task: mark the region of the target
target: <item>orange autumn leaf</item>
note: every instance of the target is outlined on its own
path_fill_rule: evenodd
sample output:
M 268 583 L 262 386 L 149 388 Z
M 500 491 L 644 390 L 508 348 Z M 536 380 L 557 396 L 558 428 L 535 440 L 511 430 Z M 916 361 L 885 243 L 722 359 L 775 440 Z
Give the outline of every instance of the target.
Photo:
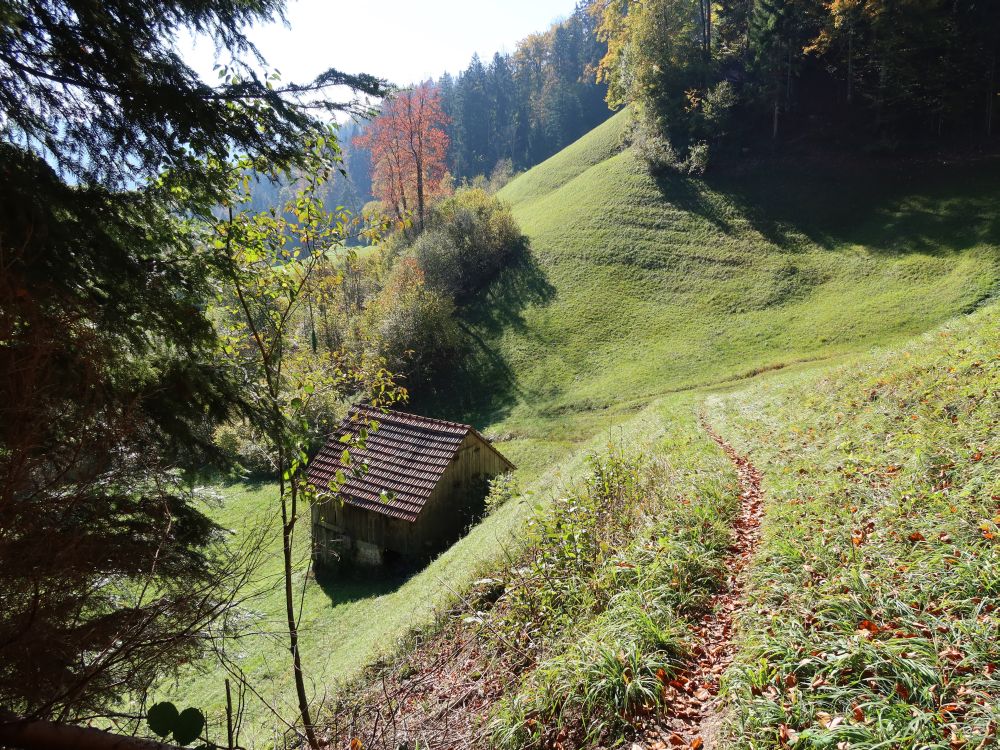
M 782 723 L 779 727 L 779 737 L 782 747 L 786 747 L 795 743 L 798 738 L 798 733 L 790 728 L 787 724 Z
M 963 657 L 963 653 L 954 647 L 949 647 L 938 653 L 940 658 L 951 661 L 960 661 Z
M 873 622 L 869 620 L 865 619 L 860 622 L 858 626 L 859 630 L 863 630 L 868 632 L 874 635 L 878 634 L 881 630 L 878 625 Z

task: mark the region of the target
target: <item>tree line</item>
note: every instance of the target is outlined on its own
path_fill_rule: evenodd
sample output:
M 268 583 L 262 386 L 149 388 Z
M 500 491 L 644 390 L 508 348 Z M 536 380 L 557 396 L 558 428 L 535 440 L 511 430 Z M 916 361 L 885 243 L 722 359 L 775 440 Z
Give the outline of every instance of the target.
M 236 422 L 257 436 L 278 484 L 269 507 L 280 534 L 286 612 L 284 637 L 296 689 L 299 718 L 286 722 L 309 748 L 318 746 L 299 648 L 292 548 L 297 521 L 315 491 L 303 481 L 316 404 L 358 398 L 384 405 L 400 393 L 384 368 L 310 347 L 305 314 L 335 270 L 346 240 L 368 231 L 342 210 L 326 211 L 325 194 L 346 165 L 331 119 L 345 112 L 362 117 L 389 86 L 375 77 L 330 69 L 308 83 L 281 82 L 245 35 L 249 25 L 283 20 L 283 0 L 213 0 L 194 4 L 180 0 L 77 2 L 70 0 L 25 0 L 0 9 L 0 745 L 20 747 L 150 747 L 135 739 L 67 725 L 100 720 L 127 735 L 156 733 L 181 745 L 200 739 L 206 747 L 238 746 L 238 727 L 229 726 L 228 738 L 208 737 L 196 706 L 181 712 L 168 703 L 136 711 L 164 679 L 221 644 L 244 626 L 243 600 L 272 535 L 263 527 L 234 542 L 209 516 L 197 472 L 225 470 L 231 463 L 216 437 L 219 427 Z M 212 37 L 221 55 L 217 81 L 207 82 L 182 61 L 174 42 L 185 27 Z M 254 211 L 249 187 L 255 175 L 286 189 L 281 206 Z M 244 693 L 246 677 L 225 659 L 222 664 Z
M 513 54 L 496 53 L 487 65 L 475 54 L 469 66 L 456 76 L 446 73 L 436 81 L 427 80 L 396 92 L 381 105 L 378 116 L 350 141 L 357 153 L 370 155 L 370 175 L 361 177 L 383 209 L 399 221 L 411 215 L 422 229 L 428 201 L 446 195 L 461 183 L 494 189 L 518 171 L 532 167 L 586 133 L 609 116 L 606 85 L 596 79 L 596 71 L 608 48 L 598 37 L 595 13 L 586 3 L 578 3 L 570 17 L 519 41 Z
M 340 208 L 345 209 L 356 215 L 360 215 L 372 196 L 370 157 L 368 151 L 356 144 L 356 137 L 363 129 L 363 121 L 350 120 L 336 128 L 336 138 L 341 149 L 342 171 L 335 170 L 328 181 L 317 188 L 317 195 L 326 211 L 335 212 Z M 254 173 L 247 176 L 252 180 L 245 208 L 258 212 L 285 205 L 297 190 L 297 180 L 279 175 L 275 180 L 268 175 Z
M 597 19 L 586 3 L 579 3 L 569 18 L 553 24 L 547 31 L 533 34 L 519 41 L 513 54 L 496 53 L 487 64 L 474 54 L 469 66 L 454 76 L 447 72 L 438 79 L 421 82 L 399 91 L 382 106 L 379 116 L 350 141 L 358 155 L 356 166 L 364 170 L 363 154 L 370 155 L 370 176 L 355 169 L 351 174 L 361 185 L 372 185 L 372 194 L 394 216 L 413 214 L 422 221 L 425 189 L 429 196 L 495 173 L 507 176 L 535 165 L 575 141 L 609 116 L 606 85 L 595 77 L 598 65 L 608 48 L 597 36 Z M 410 185 L 402 173 L 409 174 Z
M 388 137 L 345 149 L 355 127 L 331 124 L 334 114 L 370 115 L 369 101 L 389 94 L 386 81 L 330 70 L 308 84 L 286 83 L 268 73 L 244 31 L 251 23 L 281 20 L 282 1 L 211 0 L 196 7 L 172 0 L 115 0 L 87 6 L 65 0 L 39 0 L 0 14 L 0 698 L 0 745 L 22 747 L 147 747 L 140 741 L 71 725 L 97 720 L 125 735 L 158 735 L 178 745 L 239 746 L 239 709 L 224 738 L 209 732 L 199 708 L 147 703 L 167 677 L 209 654 L 242 696 L 255 688 L 226 650 L 233 637 L 256 626 L 245 605 L 275 530 L 282 561 L 284 636 L 299 718 L 276 716 L 304 746 L 319 747 L 299 644 L 294 538 L 308 504 L 337 490 L 309 486 L 304 473 L 312 447 L 353 400 L 386 407 L 407 396 L 399 380 L 420 388 L 460 345 L 455 312 L 524 247 L 508 208 L 482 190 L 439 191 L 449 139 L 442 130 L 394 127 Z M 235 541 L 210 518 L 203 480 L 255 468 L 276 479 L 267 524 L 250 528 Z M 419 221 L 391 226 L 360 215 L 358 185 L 344 179 L 354 160 L 367 158 L 374 155 L 409 159 L 399 210 L 409 218 L 409 195 Z M 216 83 L 206 83 L 179 58 L 173 41 L 181 27 L 200 29 L 215 38 L 224 57 Z M 445 121 L 436 87 L 388 100 L 383 109 L 412 123 Z M 357 252 L 349 246 L 383 241 L 385 253 Z M 363 442 L 368 425 L 359 424 L 343 455 Z M 394 188 L 377 169 L 374 184 Z M 344 105 L 343 86 L 355 92 Z
M 547 31 L 532 34 L 518 42 L 512 55 L 498 53 L 486 64 L 475 54 L 468 67 L 455 76 L 446 73 L 436 82 L 441 92 L 442 108 L 449 120 L 447 127 L 450 143 L 448 158 L 449 169 L 456 178 L 469 179 L 481 174 L 488 175 L 499 161 L 510 160 L 515 170 L 524 170 L 542 161 L 586 133 L 610 115 L 605 101 L 606 87 L 595 79 L 596 68 L 607 48 L 596 36 L 596 20 L 585 3 L 579 3 L 569 18 L 552 25 Z

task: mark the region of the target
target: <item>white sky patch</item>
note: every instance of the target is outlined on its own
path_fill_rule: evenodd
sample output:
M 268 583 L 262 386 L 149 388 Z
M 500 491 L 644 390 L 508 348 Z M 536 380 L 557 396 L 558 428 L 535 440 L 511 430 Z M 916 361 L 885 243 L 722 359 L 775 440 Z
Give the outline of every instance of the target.
M 531 33 L 545 31 L 553 21 L 570 16 L 576 0 L 390 0 L 343 2 L 336 0 L 292 0 L 287 9 L 288 28 L 278 23 L 256 27 L 248 34 L 266 58 L 271 69 L 278 68 L 284 82 L 306 83 L 330 66 L 349 73 L 366 72 L 403 86 L 439 76 L 446 71 L 454 74 L 466 67 L 475 52 L 487 63 L 496 51 L 512 51 L 517 41 Z M 187 36 L 178 40 L 178 49 L 189 64 L 208 82 L 213 82 L 214 47 L 210 39 Z

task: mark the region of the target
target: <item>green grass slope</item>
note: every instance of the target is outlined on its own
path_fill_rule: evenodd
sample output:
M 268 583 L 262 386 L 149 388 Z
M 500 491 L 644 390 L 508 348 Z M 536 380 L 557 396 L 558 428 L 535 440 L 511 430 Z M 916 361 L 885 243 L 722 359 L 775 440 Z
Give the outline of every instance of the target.
M 893 350 L 884 350 L 828 372 L 777 378 L 708 401 L 709 418 L 762 469 L 767 502 L 762 541 L 746 592 L 748 607 L 741 621 L 742 648 L 729 680 L 735 748 L 982 748 L 994 745 L 1000 714 L 1000 609 L 1000 309 L 994 305 Z
M 530 750 L 560 743 L 568 747 L 660 746 L 649 733 L 651 713 L 691 709 L 675 692 L 698 648 L 690 624 L 700 621 L 729 571 L 722 561 L 732 553 L 730 527 L 740 504 L 733 465 L 703 429 L 702 417 L 753 458 L 764 479 L 766 512 L 760 541 L 737 613 L 739 653 L 723 680 L 730 724 L 713 746 L 731 748 L 976 748 L 992 746 L 997 725 L 1000 568 L 1000 305 L 994 304 L 913 340 L 844 358 L 842 364 L 809 363 L 720 388 L 697 389 L 660 398 L 590 462 L 587 476 L 533 516 L 525 532 L 529 545 L 515 561 L 500 563 L 429 647 L 406 653 L 371 677 L 359 705 L 381 705 L 383 684 L 452 686 L 417 692 L 405 720 L 432 727 L 459 690 L 487 696 L 486 701 L 449 715 L 460 744 L 504 750 Z M 448 663 L 449 648 L 474 641 L 476 649 L 466 652 Z
M 1000 271 L 1000 223 L 994 210 L 1000 195 L 1000 174 L 990 165 L 948 167 L 928 165 L 840 166 L 831 163 L 766 165 L 740 177 L 698 179 L 652 178 L 631 150 L 622 150 L 629 115 L 624 112 L 503 189 L 531 243 L 531 260 L 509 270 L 465 317 L 473 354 L 446 390 L 448 402 L 437 410 L 494 426 L 494 434 L 516 438 L 507 449 L 529 461 L 539 449 L 547 460 L 556 445 L 592 434 L 599 426 L 667 391 L 725 380 L 794 361 L 828 357 L 919 332 L 958 313 L 970 311 L 996 292 Z
M 527 258 L 505 272 L 462 317 L 470 351 L 440 383 L 436 398 L 418 394 L 414 409 L 471 422 L 488 432 L 521 468 L 522 483 L 534 492 L 529 500 L 505 506 L 420 573 L 406 580 L 296 581 L 303 589 L 303 647 L 311 693 L 318 701 L 379 656 L 392 651 L 408 632 L 432 622 L 435 611 L 484 571 L 517 539 L 530 507 L 556 493 L 582 466 L 581 452 L 617 433 L 641 434 L 659 419 L 646 408 L 664 394 L 696 387 L 710 388 L 759 371 L 801 361 L 825 360 L 914 334 L 982 305 L 996 291 L 1000 274 L 1000 221 L 993 210 L 1000 198 L 1000 173 L 990 167 L 847 168 L 829 165 L 770 165 L 743 177 L 700 180 L 652 178 L 632 153 L 621 148 L 628 114 L 621 114 L 507 186 L 504 191 L 532 245 Z M 288 654 L 280 634 L 281 594 L 274 584 L 280 562 L 276 554 L 261 575 L 260 596 L 252 602 L 258 627 L 231 654 L 262 694 L 286 716 L 294 715 Z M 272 501 L 273 487 L 230 487 L 217 514 L 223 524 L 240 531 Z M 168 691 L 181 702 L 207 708 L 219 722 L 224 677 L 209 664 Z M 282 730 L 279 722 L 253 700 L 248 739 L 260 740 Z M 300 560 L 307 555 L 308 530 L 304 524 L 298 536 Z
M 511 182 L 503 191 L 503 196 L 513 207 L 532 203 L 560 188 L 592 167 L 612 157 L 622 149 L 628 124 L 629 112 L 621 112 L 600 125 L 584 137 L 554 155 L 540 166 L 527 172 Z
M 470 582 L 485 575 L 503 550 L 516 550 L 521 542 L 523 521 L 536 506 L 562 491 L 565 484 L 582 472 L 588 452 L 599 448 L 608 437 L 602 434 L 580 446 L 580 450 L 539 472 L 520 471 L 523 496 L 505 504 L 418 573 L 409 577 L 389 576 L 380 571 L 317 578 L 308 574 L 309 532 L 308 514 L 299 522 L 295 539 L 295 590 L 300 599 L 300 640 L 311 702 L 317 709 L 313 718 L 320 724 L 324 719 L 323 706 L 337 694 L 338 688 L 379 658 L 396 652 L 411 635 L 432 625 L 444 606 L 454 601 Z M 297 712 L 285 623 L 279 519 L 276 515 L 276 484 L 236 484 L 223 489 L 219 504 L 207 509 L 211 516 L 234 534 L 234 545 L 263 527 L 269 530 L 270 545 L 245 606 L 247 635 L 227 643 L 226 660 L 247 677 L 257 695 L 248 695 L 242 738 L 245 747 L 283 747 L 289 720 L 293 722 Z M 212 656 L 182 672 L 178 679 L 163 685 L 154 698 L 199 707 L 208 714 L 211 736 L 218 741 L 224 737 L 226 673 Z M 627 432 L 642 435 L 652 430 L 656 417 L 644 413 L 633 418 Z

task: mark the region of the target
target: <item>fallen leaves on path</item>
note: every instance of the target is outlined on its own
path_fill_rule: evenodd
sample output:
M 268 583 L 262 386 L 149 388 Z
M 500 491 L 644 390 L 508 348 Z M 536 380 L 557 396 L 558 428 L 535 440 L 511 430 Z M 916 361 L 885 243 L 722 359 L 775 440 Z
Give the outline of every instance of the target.
M 643 728 L 643 743 L 634 743 L 644 750 L 666 747 L 694 750 L 718 750 L 717 738 L 722 720 L 718 697 L 721 677 L 732 662 L 734 655 L 733 632 L 735 615 L 743 606 L 743 573 L 752 558 L 758 542 L 763 511 L 763 496 L 761 488 L 761 474 L 747 457 L 740 454 L 703 420 L 701 425 L 735 465 L 739 481 L 741 508 L 731 530 L 732 542 L 725 560 L 726 580 L 722 590 L 712 597 L 707 613 L 692 627 L 693 658 L 687 669 L 664 685 L 666 715 Z

